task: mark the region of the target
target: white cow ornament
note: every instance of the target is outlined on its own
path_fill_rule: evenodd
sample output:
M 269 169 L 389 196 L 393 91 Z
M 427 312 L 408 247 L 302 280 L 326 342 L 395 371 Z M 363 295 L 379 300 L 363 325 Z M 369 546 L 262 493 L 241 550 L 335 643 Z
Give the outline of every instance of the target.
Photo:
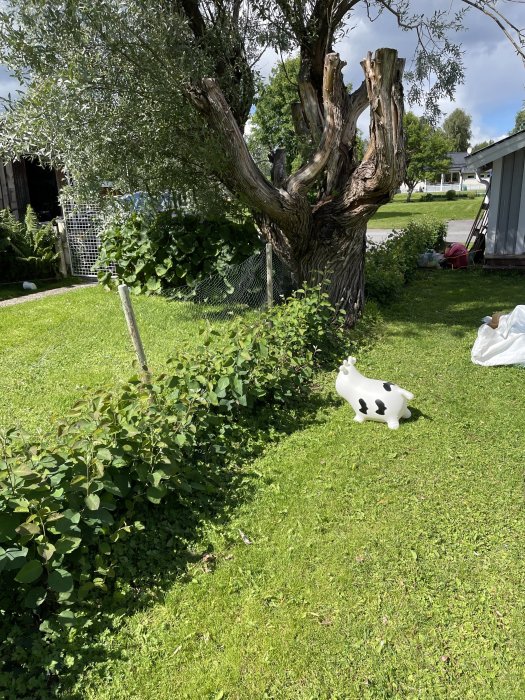
M 385 382 L 364 377 L 355 367 L 356 361 L 355 357 L 348 357 L 339 368 L 339 373 L 336 380 L 336 392 L 351 405 L 356 414 L 354 420 L 361 423 L 367 420 L 386 422 L 390 429 L 398 429 L 400 418 L 411 418 L 411 413 L 406 403 L 414 398 L 413 394 L 390 382 Z

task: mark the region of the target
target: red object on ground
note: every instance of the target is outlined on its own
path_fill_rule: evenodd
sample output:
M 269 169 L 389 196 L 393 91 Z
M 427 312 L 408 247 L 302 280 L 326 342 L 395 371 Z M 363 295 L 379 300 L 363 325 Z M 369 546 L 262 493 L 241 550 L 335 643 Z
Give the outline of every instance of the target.
M 454 243 L 444 251 L 445 258 L 451 265 L 455 269 L 466 268 L 468 265 L 468 249 L 462 244 L 458 243 Z

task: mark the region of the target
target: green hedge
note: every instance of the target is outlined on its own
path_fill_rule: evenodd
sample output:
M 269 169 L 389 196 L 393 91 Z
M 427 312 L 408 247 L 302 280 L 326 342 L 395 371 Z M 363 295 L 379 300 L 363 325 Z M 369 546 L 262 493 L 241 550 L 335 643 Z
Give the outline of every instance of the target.
M 38 664 L 30 647 L 42 649 L 39 635 L 50 637 L 91 624 L 98 605 L 130 586 L 125 561 L 130 541 L 139 538 L 149 523 L 139 519 L 145 501 L 156 505 L 166 500 L 196 508 L 216 490 L 225 464 L 247 444 L 262 410 L 275 411 L 296 401 L 310 381 L 316 366 L 334 360 L 341 351 L 342 325 L 334 321 L 334 312 L 325 294 L 317 290 L 299 290 L 288 303 L 260 316 L 255 322 L 241 321 L 234 325 L 225 339 L 211 332 L 198 354 L 182 356 L 171 361 L 169 371 L 146 385 L 136 377 L 114 392 L 99 391 L 76 404 L 68 418 L 60 424 L 57 435 L 41 443 L 27 443 L 15 429 L 0 437 L 0 684 L 0 690 L 11 687 L 14 668 L 22 669 L 15 697 L 22 697 L 31 663 Z
M 55 251 L 53 226 L 49 224 L 41 227 L 33 210 L 28 206 L 24 222 L 18 222 L 9 210 L 0 210 L 0 282 L 13 282 L 28 279 L 39 279 L 56 276 L 58 268 L 58 257 Z
M 103 268 L 114 264 L 119 282 L 127 284 L 135 293 L 157 293 L 163 290 L 186 285 L 193 285 L 205 276 L 221 271 L 226 265 L 239 264 L 261 247 L 254 224 L 250 221 L 238 223 L 227 220 L 204 220 L 196 216 L 177 216 L 171 210 L 150 216 L 134 213 L 107 226 L 102 235 L 102 243 L 98 262 Z M 98 278 L 104 283 L 109 283 L 110 275 L 101 271 Z
M 401 231 L 394 231 L 383 243 L 373 243 L 367 252 L 365 263 L 365 288 L 367 297 L 383 304 L 393 300 L 399 294 L 403 287 L 414 275 L 417 269 L 419 255 L 426 250 L 443 247 L 447 231 L 446 222 L 429 219 L 413 220 Z

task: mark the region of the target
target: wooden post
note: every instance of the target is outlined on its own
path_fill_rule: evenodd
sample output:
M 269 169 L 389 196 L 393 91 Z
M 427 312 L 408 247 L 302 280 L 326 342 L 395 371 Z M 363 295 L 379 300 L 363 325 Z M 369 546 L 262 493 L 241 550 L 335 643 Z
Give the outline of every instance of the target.
M 61 276 L 65 278 L 72 274 L 71 258 L 70 258 L 64 226 L 64 221 L 55 220 L 54 224 L 55 232 L 55 249 L 59 256 L 59 271 Z
M 128 328 L 135 351 L 146 382 L 150 382 L 151 376 L 147 364 L 146 358 L 135 317 L 131 301 L 129 289 L 124 283 L 118 286 L 119 295 L 121 299 L 122 305 Z
M 266 246 L 266 277 L 267 299 L 267 307 L 268 309 L 272 308 L 273 304 L 273 274 L 272 251 L 272 246 L 269 242 Z

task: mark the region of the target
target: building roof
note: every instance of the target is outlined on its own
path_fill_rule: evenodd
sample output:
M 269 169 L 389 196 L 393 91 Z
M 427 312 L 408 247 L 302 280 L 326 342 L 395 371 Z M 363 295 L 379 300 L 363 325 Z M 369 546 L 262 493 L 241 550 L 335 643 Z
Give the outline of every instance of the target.
M 507 137 L 466 157 L 466 161 L 469 167 L 478 168 L 493 162 L 515 151 L 525 148 L 525 130 Z
M 450 160 L 449 172 L 459 172 L 463 170 L 466 164 L 465 161 L 467 154 L 466 150 L 465 152 L 451 152 L 446 154 Z

